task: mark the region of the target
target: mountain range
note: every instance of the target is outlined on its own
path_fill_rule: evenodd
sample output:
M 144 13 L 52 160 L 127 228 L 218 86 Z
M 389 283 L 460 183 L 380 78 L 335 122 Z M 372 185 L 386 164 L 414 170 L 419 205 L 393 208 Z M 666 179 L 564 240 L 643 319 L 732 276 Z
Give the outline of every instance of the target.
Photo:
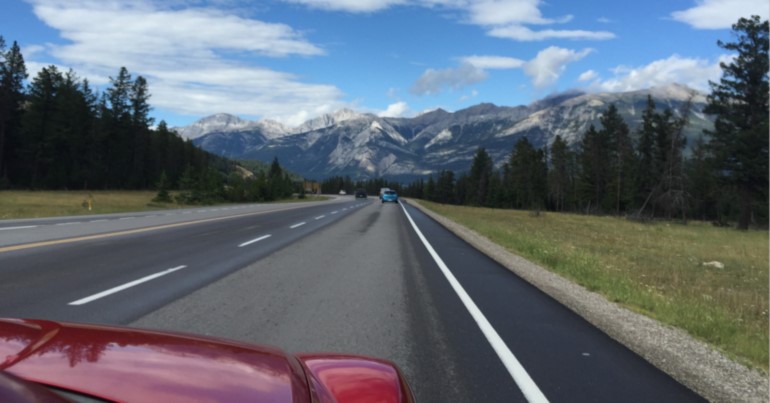
M 389 118 L 345 109 L 310 120 L 297 127 L 290 128 L 272 120 L 249 121 L 227 114 L 216 114 L 200 120 L 189 126 L 175 129 L 181 136 L 193 139 L 194 144 L 210 152 L 234 159 L 255 159 L 269 162 L 276 156 L 282 166 L 307 178 L 321 179 L 334 175 L 348 175 L 355 180 L 382 177 L 394 180 L 410 180 L 443 170 L 462 171 L 468 170 L 476 150 L 483 146 L 499 167 L 504 163 L 518 140 L 525 136 L 535 147 L 549 146 L 557 134 L 574 147 L 592 123 L 598 128 L 601 115 L 611 103 L 615 105 L 629 126 L 634 138 L 649 94 L 653 99 L 659 112 L 670 107 L 677 115 L 687 101 L 691 102 L 689 120 L 685 133 L 690 144 L 704 129 L 713 127 L 713 119 L 703 113 L 706 102 L 705 95 L 682 85 L 673 84 L 639 91 L 616 93 L 596 93 L 570 92 L 548 97 L 525 106 L 508 107 L 484 103 L 453 112 L 438 109 L 410 118 Z

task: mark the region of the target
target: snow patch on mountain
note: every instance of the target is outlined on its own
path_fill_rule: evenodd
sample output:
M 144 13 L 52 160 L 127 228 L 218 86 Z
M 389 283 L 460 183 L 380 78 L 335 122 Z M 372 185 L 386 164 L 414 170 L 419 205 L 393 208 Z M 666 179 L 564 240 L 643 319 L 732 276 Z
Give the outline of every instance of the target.
M 342 109 L 330 114 L 325 114 L 319 117 L 309 120 L 301 125 L 291 130 L 292 134 L 302 133 L 327 128 L 341 123 L 347 121 L 361 118 L 367 115 L 358 113 L 349 109 Z
M 684 85 L 674 83 L 663 86 L 656 86 L 644 91 L 650 93 L 653 97 L 666 99 L 683 102 L 691 99 L 694 102 L 706 102 L 706 96 L 699 92 Z
M 445 129 L 440 132 L 429 142 L 423 148 L 427 149 L 436 144 L 449 141 L 453 138 L 452 132 L 448 129 Z
M 380 172 L 392 174 L 396 174 L 397 169 L 394 165 L 398 159 L 397 156 L 390 152 L 388 155 L 382 158 L 379 162 L 377 166 Z
M 216 132 L 237 131 L 246 129 L 255 125 L 255 123 L 238 118 L 240 117 L 225 113 L 219 113 L 201 119 L 188 126 L 179 128 L 174 128 L 179 135 L 184 138 L 193 139 L 209 133 Z
M 271 139 L 282 137 L 287 135 L 291 133 L 291 130 L 279 122 L 272 120 L 268 119 L 264 119 L 257 122 L 253 125 L 258 127 L 266 138 Z

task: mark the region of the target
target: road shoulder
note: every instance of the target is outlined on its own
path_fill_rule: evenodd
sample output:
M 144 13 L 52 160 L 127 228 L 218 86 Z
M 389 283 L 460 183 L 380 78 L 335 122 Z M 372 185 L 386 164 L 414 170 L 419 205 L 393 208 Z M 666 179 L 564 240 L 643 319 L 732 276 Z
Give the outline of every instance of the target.
M 581 316 L 598 328 L 680 382 L 711 401 L 750 402 L 766 402 L 770 393 L 770 385 L 766 375 L 737 363 L 708 345 L 691 337 L 685 332 L 624 308 L 564 278 L 506 250 L 483 236 L 422 206 L 416 200 L 408 200 L 409 204 L 419 209 L 449 230 L 517 275 L 524 279 Z

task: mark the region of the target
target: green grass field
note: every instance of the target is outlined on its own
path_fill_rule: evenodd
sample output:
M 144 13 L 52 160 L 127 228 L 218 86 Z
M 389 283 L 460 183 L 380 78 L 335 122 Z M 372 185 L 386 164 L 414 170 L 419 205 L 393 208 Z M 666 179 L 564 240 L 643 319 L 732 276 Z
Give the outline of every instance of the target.
M 741 232 L 734 229 L 718 228 L 706 223 L 692 222 L 686 225 L 661 222 L 639 223 L 617 218 L 555 213 L 545 213 L 535 217 L 527 211 L 501 210 L 443 205 L 420 201 L 428 208 L 482 234 L 498 244 L 630 309 L 685 330 L 695 337 L 711 344 L 741 362 L 767 372 L 768 368 L 768 231 Z M 713 261 L 724 263 L 723 269 L 702 265 Z
M 32 218 L 71 215 L 83 215 L 152 210 L 179 207 L 175 204 L 152 203 L 152 199 L 156 196 L 157 192 L 151 191 L 11 191 L 0 191 L 0 219 Z M 92 208 L 89 212 L 87 203 L 90 197 L 92 201 Z

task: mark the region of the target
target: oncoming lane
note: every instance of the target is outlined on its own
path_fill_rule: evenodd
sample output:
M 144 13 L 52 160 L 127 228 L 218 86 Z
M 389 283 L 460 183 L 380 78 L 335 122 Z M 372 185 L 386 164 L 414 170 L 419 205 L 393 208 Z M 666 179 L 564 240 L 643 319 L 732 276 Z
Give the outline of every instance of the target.
M 26 244 L 21 244 L 0 248 L 0 316 L 20 317 L 122 324 L 211 282 L 346 216 L 309 221 L 313 218 L 338 208 L 339 204 L 317 204 L 300 208 L 288 208 L 281 211 L 240 214 L 227 217 L 200 218 L 191 216 L 191 221 Z M 362 206 L 361 202 L 346 201 L 350 211 Z M 304 221 L 309 224 L 299 227 L 291 224 Z

